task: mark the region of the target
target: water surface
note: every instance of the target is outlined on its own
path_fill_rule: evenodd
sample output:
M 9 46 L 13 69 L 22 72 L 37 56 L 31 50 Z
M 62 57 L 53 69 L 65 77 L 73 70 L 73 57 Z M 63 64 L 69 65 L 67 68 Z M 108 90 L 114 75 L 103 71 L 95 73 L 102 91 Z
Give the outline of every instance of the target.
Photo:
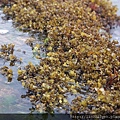
M 0 45 L 12 43 L 15 44 L 14 54 L 18 59 L 21 58 L 22 58 L 23 63 L 22 64 L 16 63 L 15 66 L 9 66 L 9 62 L 5 62 L 4 59 L 0 58 L 0 67 L 7 66 L 13 70 L 13 78 L 12 82 L 8 83 L 6 77 L 0 74 L 0 113 L 26 113 L 30 112 L 29 110 L 32 106 L 29 100 L 30 99 L 25 98 L 23 99 L 22 100 L 21 95 L 26 93 L 26 90 L 22 87 L 21 82 L 17 81 L 17 71 L 18 67 L 20 67 L 24 66 L 28 64 L 28 62 L 33 62 L 34 64 L 38 64 L 39 62 L 37 59 L 33 58 L 33 56 L 32 51 L 30 46 L 26 45 L 25 41 L 26 41 L 27 38 L 30 38 L 30 36 L 28 33 L 24 33 L 19 31 L 13 27 L 12 22 L 12 20 L 4 21 L 3 22 L 2 18 L 4 15 L 2 11 L 2 9 L 0 9 L 0 30 L 7 30 L 9 31 L 5 34 L 0 34 Z

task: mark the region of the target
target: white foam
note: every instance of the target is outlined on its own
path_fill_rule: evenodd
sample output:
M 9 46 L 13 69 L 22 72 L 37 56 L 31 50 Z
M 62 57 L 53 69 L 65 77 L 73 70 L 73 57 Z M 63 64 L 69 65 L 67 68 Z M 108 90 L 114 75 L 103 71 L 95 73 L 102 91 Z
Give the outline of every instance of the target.
M 9 32 L 9 30 L 1 29 L 0 30 L 0 34 L 5 34 Z

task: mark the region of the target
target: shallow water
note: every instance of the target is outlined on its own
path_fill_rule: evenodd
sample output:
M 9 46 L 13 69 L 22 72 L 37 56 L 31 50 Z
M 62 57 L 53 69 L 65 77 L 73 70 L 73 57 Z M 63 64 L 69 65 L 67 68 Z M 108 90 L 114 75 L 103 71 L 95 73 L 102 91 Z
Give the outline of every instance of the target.
M 116 28 L 111 30 L 112 38 L 113 39 L 118 41 L 120 46 L 120 26 L 119 26 L 117 27 Z M 113 4 L 113 5 L 117 5 L 118 9 L 119 8 L 117 12 L 117 16 L 118 14 L 120 17 L 120 0 L 111 0 Z
M 117 5 L 118 8 L 120 8 L 120 0 L 111 0 L 113 5 Z M 120 15 L 120 9 L 118 9 L 117 14 L 118 15 Z
M 17 63 L 16 66 L 12 66 L 12 67 L 9 66 L 9 62 L 4 62 L 4 60 L 0 58 L 0 67 L 7 66 L 13 69 L 14 74 L 12 82 L 8 83 L 6 77 L 0 74 L 0 113 L 30 113 L 29 108 L 33 107 L 32 106 L 29 100 L 30 99 L 25 98 L 21 98 L 21 95 L 24 94 L 25 94 L 26 90 L 24 89 L 19 81 L 17 81 L 17 68 L 23 66 L 27 65 L 29 61 L 30 61 L 35 64 L 38 64 L 39 62 L 37 59 L 33 58 L 33 56 L 32 52 L 31 47 L 25 44 L 25 40 L 31 36 L 27 33 L 24 33 L 19 31 L 15 28 L 12 25 L 12 20 L 4 21 L 3 21 L 1 17 L 5 15 L 2 12 L 2 10 L 0 10 L 0 30 L 8 30 L 6 34 L 4 33 L 0 33 L 0 45 L 4 44 L 13 43 L 15 44 L 15 48 L 14 55 L 18 56 L 16 57 L 18 58 L 22 58 L 23 63 L 21 65 Z M 120 27 L 116 27 L 118 28 L 111 30 L 112 36 L 113 34 L 113 39 L 115 39 L 119 41 L 119 45 L 120 43 Z M 112 0 L 114 5 L 118 5 L 119 9 L 120 7 L 120 1 L 118 0 Z M 74 97 L 75 96 L 69 96 L 69 99 L 71 102 Z M 117 14 L 120 15 L 120 8 Z M 25 50 L 25 54 L 23 53 Z
M 0 58 L 0 67 L 7 66 L 13 70 L 13 78 L 12 82 L 8 83 L 6 77 L 0 74 L 0 113 L 26 113 L 30 112 L 29 109 L 32 106 L 29 100 L 30 99 L 21 98 L 21 95 L 24 94 L 25 94 L 26 90 L 22 87 L 21 82 L 17 81 L 17 68 L 28 64 L 29 61 L 33 62 L 34 64 L 38 64 L 39 62 L 37 59 L 33 58 L 33 56 L 32 52 L 31 47 L 25 44 L 25 40 L 31 36 L 27 34 L 29 33 L 24 33 L 19 31 L 12 26 L 12 20 L 7 21 L 3 21 L 1 17 L 5 15 L 2 12 L 2 10 L 0 10 L 0 30 L 8 30 L 6 34 L 4 33 L 0 33 L 0 45 L 6 44 L 13 43 L 15 44 L 14 53 L 17 57 L 18 58 L 22 58 L 23 63 L 21 64 L 18 63 L 14 66 L 9 67 L 9 62 L 5 62 L 4 60 Z M 25 51 L 25 55 L 24 53 L 23 51 Z

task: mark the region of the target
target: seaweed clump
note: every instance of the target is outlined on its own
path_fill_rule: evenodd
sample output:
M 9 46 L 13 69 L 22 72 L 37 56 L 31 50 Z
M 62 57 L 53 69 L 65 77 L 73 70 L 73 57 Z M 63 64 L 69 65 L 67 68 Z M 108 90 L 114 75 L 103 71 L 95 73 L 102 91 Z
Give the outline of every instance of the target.
M 13 53 L 14 53 L 14 47 L 15 45 L 11 43 L 9 44 L 5 44 L 0 46 L 0 58 L 4 59 L 6 61 L 10 61 L 10 64 L 8 65 L 13 66 L 15 65 L 15 62 L 19 62 L 21 65 L 22 61 L 22 58 L 18 59 Z
M 5 44 L 0 46 L 0 59 L 3 59 L 5 64 L 6 61 L 9 61 L 9 66 L 15 66 L 16 61 L 17 62 L 21 64 L 22 62 L 22 58 L 18 59 L 13 53 L 14 53 L 14 47 L 15 45 L 11 43 L 9 44 Z M 6 76 L 9 83 L 10 81 L 11 83 L 13 76 L 13 70 L 10 68 L 6 66 L 4 66 L 0 68 L 0 72 L 1 74 Z
M 104 0 L 68 0 L 70 1 L 56 0 L 16 0 L 14 4 L 10 7 L 4 7 L 4 13 L 8 15 L 13 19 L 14 23 L 18 28 L 23 30 L 26 29 L 29 31 L 36 31 L 46 35 L 46 39 L 43 39 L 43 45 L 46 51 L 46 57 L 40 59 L 41 61 L 39 65 L 34 65 L 30 62 L 23 70 L 19 69 L 18 72 L 18 80 L 20 80 L 23 86 L 28 89 L 27 95 L 35 107 L 35 109 L 39 111 L 43 108 L 43 111 L 55 110 L 53 109 L 57 108 L 62 108 L 70 112 L 81 113 L 111 113 L 120 114 L 120 93 L 119 95 L 120 87 L 120 48 L 116 47 L 117 41 L 110 41 L 111 35 L 109 34 L 109 30 L 119 17 L 116 14 L 117 8 L 111 4 L 111 2 Z M 72 100 L 72 103 L 70 103 L 68 98 L 69 94 L 76 95 L 76 98 Z M 84 97 L 82 96 L 83 92 L 85 88 Z

